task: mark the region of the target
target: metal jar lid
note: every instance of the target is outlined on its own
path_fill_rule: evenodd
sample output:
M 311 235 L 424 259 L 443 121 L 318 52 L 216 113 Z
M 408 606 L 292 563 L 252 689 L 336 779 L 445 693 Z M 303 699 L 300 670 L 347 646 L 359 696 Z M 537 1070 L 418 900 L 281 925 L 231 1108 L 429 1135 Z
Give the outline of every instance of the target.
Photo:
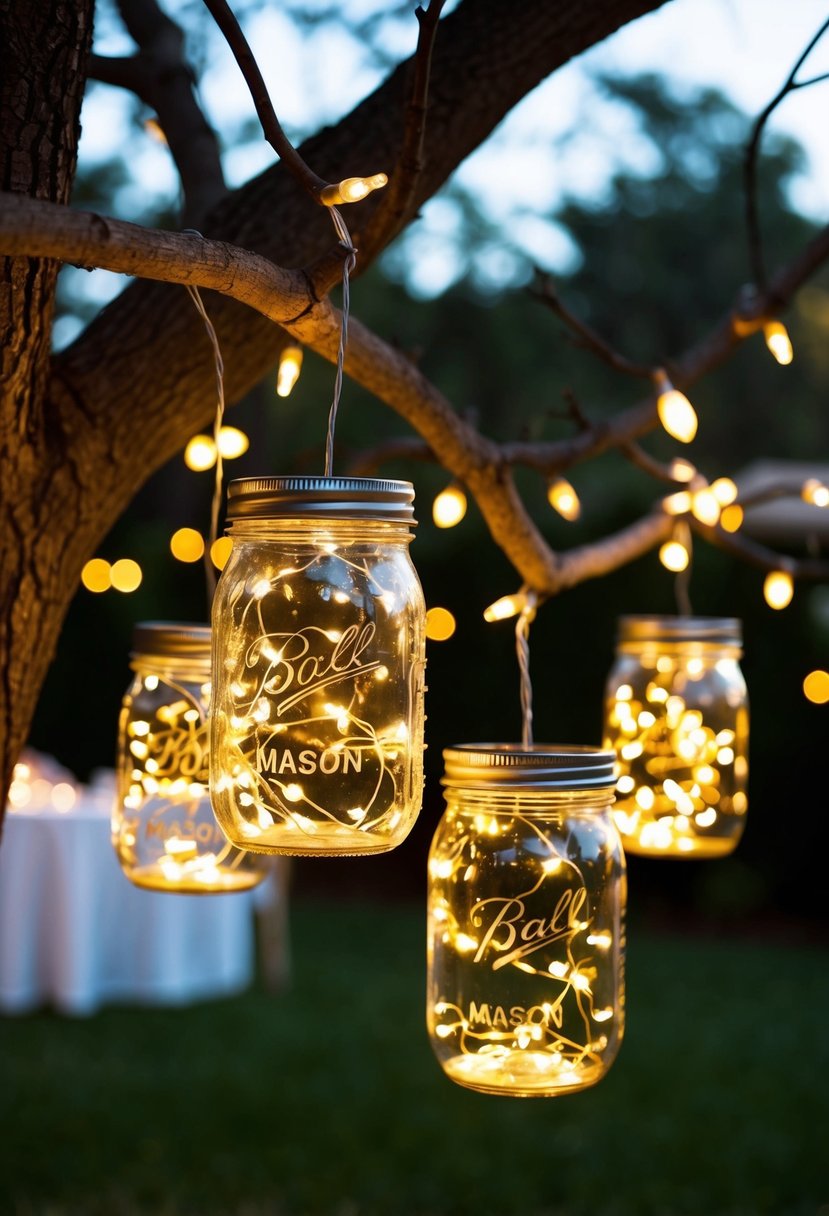
M 668 643 L 691 642 L 702 642 L 717 645 L 741 647 L 742 643 L 742 623 L 740 619 L 696 616 L 661 615 L 657 616 L 624 616 L 618 619 L 617 640 L 618 644 L 658 642 Z
M 133 627 L 133 655 L 149 654 L 158 657 L 201 659 L 209 659 L 211 655 L 211 628 L 206 625 L 170 622 L 140 622 Z
M 239 478 L 230 482 L 228 493 L 227 521 L 247 519 L 288 519 L 293 518 L 352 519 L 413 524 L 414 487 L 409 481 L 370 478 L 307 476 Z
M 614 767 L 616 756 L 614 751 L 585 746 L 549 744 L 524 745 L 504 743 L 481 743 L 452 747 L 443 751 L 445 771 L 442 784 L 478 789 L 490 788 L 558 790 L 614 789 L 616 782 Z

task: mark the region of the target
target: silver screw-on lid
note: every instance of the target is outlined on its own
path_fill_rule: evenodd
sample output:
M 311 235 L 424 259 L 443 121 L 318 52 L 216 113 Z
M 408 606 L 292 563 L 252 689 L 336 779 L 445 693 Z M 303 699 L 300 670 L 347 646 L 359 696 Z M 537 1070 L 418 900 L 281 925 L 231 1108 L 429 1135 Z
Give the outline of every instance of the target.
M 409 481 L 370 478 L 307 476 L 275 476 L 232 480 L 228 490 L 227 521 L 246 519 L 320 518 L 329 519 L 363 519 L 381 522 L 414 523 L 413 512 L 414 488 Z
M 445 771 L 441 784 L 480 789 L 485 788 L 578 790 L 606 788 L 612 790 L 617 782 L 614 774 L 615 752 L 588 746 L 550 744 L 523 745 L 504 743 L 478 743 L 447 748 L 443 752 Z
M 618 619 L 617 640 L 620 644 L 638 642 L 681 642 L 690 641 L 733 646 L 742 646 L 742 623 L 739 619 L 697 616 L 660 615 L 656 616 L 624 616 Z
M 160 657 L 200 659 L 209 659 L 211 655 L 211 628 L 206 625 L 170 622 L 143 622 L 135 624 L 133 632 L 133 655 L 147 654 Z

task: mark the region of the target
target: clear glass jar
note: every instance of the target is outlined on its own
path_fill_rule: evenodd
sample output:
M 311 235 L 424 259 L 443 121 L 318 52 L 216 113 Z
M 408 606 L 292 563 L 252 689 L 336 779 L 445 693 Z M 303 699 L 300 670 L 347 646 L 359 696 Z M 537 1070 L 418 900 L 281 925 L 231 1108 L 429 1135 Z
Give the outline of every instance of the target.
M 215 813 L 229 839 L 249 850 L 287 854 L 355 855 L 385 852 L 403 841 L 418 815 L 422 796 L 425 609 L 421 587 L 410 559 L 413 489 L 408 482 L 353 478 L 275 477 L 231 482 L 228 506 L 232 552 L 221 576 L 214 602 L 214 689 L 211 754 L 211 793 Z
M 488 1093 L 522 1096 L 551 1096 L 592 1086 L 606 1073 L 618 1051 L 624 1031 L 624 918 L 626 887 L 624 854 L 610 811 L 614 795 L 613 753 L 591 748 L 550 745 L 479 744 L 444 751 L 446 810 L 434 837 L 429 858 L 427 1025 L 432 1047 L 447 1076 L 464 1086 Z
M 208 706 L 210 694 L 211 634 L 209 627 L 168 623 L 146 623 L 135 626 L 131 662 L 135 677 L 124 698 L 120 717 L 117 765 L 117 797 L 112 819 L 113 843 L 124 873 L 135 885 L 154 890 L 183 893 L 239 892 L 255 886 L 266 876 L 261 860 L 227 843 L 213 815 L 208 792 Z
M 627 852 L 651 856 L 713 858 L 731 853 L 743 832 L 747 807 L 748 709 L 746 687 L 739 665 L 742 635 L 740 621 L 734 619 L 672 616 L 648 617 L 621 617 L 619 622 L 616 659 L 606 687 L 604 745 L 616 750 L 618 779 L 615 817 Z

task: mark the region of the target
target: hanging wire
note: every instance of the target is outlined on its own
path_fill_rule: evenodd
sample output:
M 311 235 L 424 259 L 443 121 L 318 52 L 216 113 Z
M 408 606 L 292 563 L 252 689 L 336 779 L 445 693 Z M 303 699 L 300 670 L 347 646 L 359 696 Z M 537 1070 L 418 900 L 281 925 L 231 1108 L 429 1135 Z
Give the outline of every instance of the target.
M 343 291 L 340 335 L 338 348 L 333 399 L 329 414 L 325 454 L 325 467 L 324 474 L 327 478 L 332 476 L 335 429 L 337 414 L 342 388 L 345 347 L 347 343 L 347 332 L 350 309 L 350 275 L 355 267 L 357 250 L 352 243 L 350 233 L 339 211 L 334 205 L 328 208 L 341 245 L 347 251 L 343 263 Z
M 216 331 L 208 315 L 197 287 L 187 284 L 186 289 L 202 319 L 213 349 L 217 392 L 217 403 L 213 428 L 213 435 L 216 452 L 215 476 L 211 508 L 209 535 L 204 558 L 209 612 L 216 587 L 216 575 L 211 555 L 213 547 L 218 537 L 218 528 L 223 488 L 223 462 L 219 443 L 225 408 L 224 377 L 224 366 Z
M 675 595 L 679 616 L 689 616 L 693 614 L 690 596 L 690 583 L 693 561 L 693 543 L 691 529 L 685 520 L 679 522 L 675 530 L 677 538 L 685 548 L 688 554 L 688 563 L 684 570 L 677 573 L 675 579 Z
M 532 688 L 529 665 L 529 629 L 536 615 L 537 597 L 533 591 L 524 586 L 522 593 L 524 600 L 522 608 L 517 617 L 515 629 L 516 649 L 520 675 L 520 694 L 522 714 L 522 746 L 527 749 L 533 745 L 533 727 Z

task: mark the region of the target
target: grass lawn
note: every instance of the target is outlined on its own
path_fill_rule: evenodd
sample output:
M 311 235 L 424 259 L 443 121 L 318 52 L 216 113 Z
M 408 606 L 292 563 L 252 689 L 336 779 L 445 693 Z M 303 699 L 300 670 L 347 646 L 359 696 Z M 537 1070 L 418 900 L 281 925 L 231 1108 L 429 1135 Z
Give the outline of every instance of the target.
M 628 945 L 628 1034 L 615 1066 L 597 1089 L 555 1099 L 523 1101 L 475 1095 L 446 1081 L 431 1055 L 423 1027 L 423 913 L 407 905 L 298 902 L 293 915 L 295 978 L 291 992 L 276 999 L 260 992 L 178 1011 L 115 1009 L 78 1021 L 46 1015 L 0 1021 L 0 1214 L 20 1216 L 131 1216 L 138 1212 L 164 1216 L 314 1216 L 641 1216 L 829 1216 L 829 954 L 818 949 L 718 939 L 659 938 L 632 932 Z

